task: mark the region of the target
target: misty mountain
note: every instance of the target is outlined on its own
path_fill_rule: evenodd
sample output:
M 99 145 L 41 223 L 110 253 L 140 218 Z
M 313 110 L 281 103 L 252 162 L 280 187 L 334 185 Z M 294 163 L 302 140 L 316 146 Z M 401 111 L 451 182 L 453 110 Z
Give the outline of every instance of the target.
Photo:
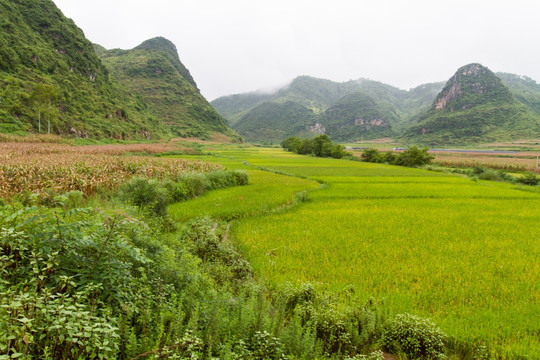
M 527 88 L 534 88 L 533 84 L 524 85 L 512 76 L 506 76 L 507 81 L 513 80 L 515 84 L 511 87 L 522 89 L 514 93 L 496 75 L 487 68 L 479 64 L 470 64 L 461 68 L 449 79 L 444 88 L 437 96 L 430 109 L 418 118 L 402 137 L 404 141 L 432 145 L 459 144 L 504 141 L 537 137 L 540 133 L 540 116 L 526 104 L 525 100 L 533 102 L 534 96 L 528 96 Z M 520 102 L 517 96 L 525 99 Z
M 261 130 L 268 127 L 263 124 L 265 117 L 258 112 L 255 120 L 251 111 L 263 104 L 283 104 L 292 102 L 312 111 L 316 118 L 313 123 L 307 124 L 305 114 L 301 112 L 302 116 L 297 119 L 285 113 L 278 113 L 278 109 L 290 109 L 290 105 L 286 107 L 271 106 L 273 115 L 282 122 L 271 119 L 273 134 L 278 130 L 287 128 L 286 133 L 299 124 L 304 124 L 304 128 L 298 128 L 298 132 L 290 135 L 316 135 L 324 132 L 339 141 L 351 141 L 376 138 L 382 136 L 394 136 L 402 129 L 407 127 L 409 119 L 428 109 L 433 100 L 444 85 L 443 83 L 428 84 L 406 91 L 374 80 L 360 79 L 341 83 L 305 76 L 301 76 L 296 78 L 289 84 L 271 94 L 262 94 L 254 92 L 221 97 L 211 102 L 215 109 L 226 118 L 233 128 L 251 141 L 267 141 L 275 136 Z M 250 136 L 245 133 L 247 123 L 252 123 L 249 128 L 262 127 L 257 133 L 250 130 Z M 293 125 L 285 124 L 290 121 Z
M 222 97 L 213 101 L 212 105 L 225 117 L 240 134 L 244 134 L 248 123 L 251 130 L 248 140 L 260 142 L 275 138 L 280 131 L 286 129 L 283 133 L 299 136 L 306 135 L 314 136 L 323 133 L 340 142 L 350 142 L 385 137 L 400 138 L 402 142 L 432 145 L 461 144 L 535 138 L 540 136 L 539 118 L 540 112 L 540 85 L 528 77 L 502 73 L 495 74 L 480 64 L 470 64 L 459 69 L 449 81 L 425 84 L 406 91 L 374 80 L 360 79 L 341 83 L 305 76 L 298 77 L 289 84 L 271 94 L 248 93 Z M 313 112 L 309 119 L 302 114 L 298 119 L 294 113 L 279 113 L 283 107 L 269 106 L 273 110 L 265 115 L 260 112 L 262 104 L 283 104 L 290 102 L 295 103 Z M 258 107 L 256 122 L 251 111 Z M 265 130 L 271 128 L 272 136 Z M 290 134 L 293 128 L 297 133 Z M 267 121 L 272 127 L 264 125 Z

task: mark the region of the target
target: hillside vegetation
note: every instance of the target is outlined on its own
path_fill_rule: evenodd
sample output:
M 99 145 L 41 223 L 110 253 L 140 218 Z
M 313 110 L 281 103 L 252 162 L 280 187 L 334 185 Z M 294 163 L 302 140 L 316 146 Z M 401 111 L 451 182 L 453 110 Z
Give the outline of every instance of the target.
M 0 26 L 0 133 L 47 133 L 81 137 L 128 139 L 151 139 L 183 135 L 209 138 L 212 133 L 222 133 L 234 139 L 240 139 L 200 94 L 192 77 L 180 61 L 173 44 L 164 39 L 154 39 L 141 44 L 134 53 L 118 51 L 112 53 L 126 56 L 116 62 L 103 47 L 93 47 L 73 21 L 66 18 L 51 0 L 0 0 L 1 19 Z M 106 67 L 98 57 L 97 52 L 102 56 L 109 54 L 111 70 Z M 161 76 L 155 73 L 162 70 Z M 119 66 L 122 61 L 126 67 Z
M 406 91 L 376 81 L 361 79 L 340 83 L 304 76 L 294 79 L 292 83 L 271 94 L 248 93 L 222 97 L 213 101 L 213 105 L 241 135 L 247 127 L 260 129 L 256 135 L 251 134 L 248 140 L 258 142 L 268 141 L 268 128 L 265 124 L 271 122 L 272 132 L 277 133 L 287 127 L 287 135 L 296 136 L 327 134 L 334 140 L 349 142 L 391 137 L 406 143 L 438 146 L 472 144 L 501 141 L 538 138 L 540 134 L 540 86 L 532 79 L 522 76 L 500 73 L 496 75 L 486 68 L 478 64 L 470 64 L 460 69 L 446 84 L 442 82 L 425 84 Z M 250 111 L 263 104 L 293 102 L 313 111 L 316 116 L 313 124 L 305 124 L 303 128 L 297 127 L 296 134 L 290 134 L 290 123 L 299 124 L 294 115 L 274 111 L 266 116 L 253 117 Z M 465 70 L 475 68 L 483 69 L 477 73 Z
M 127 88 L 131 93 L 139 94 L 144 101 L 149 111 L 162 121 L 175 135 L 183 137 L 194 137 L 209 139 L 212 133 L 223 133 L 233 138 L 240 139 L 228 126 L 225 121 L 212 107 L 200 93 L 190 73 L 180 61 L 175 45 L 168 40 L 160 37 L 148 40 L 131 50 L 120 50 L 100 51 L 100 57 L 114 79 Z
M 224 116 L 232 127 L 249 140 L 262 142 L 274 138 L 266 124 L 271 122 L 274 133 L 286 129 L 287 136 L 317 135 L 323 133 L 338 141 L 353 141 L 363 139 L 371 139 L 388 136 L 395 136 L 399 130 L 407 126 L 407 119 L 417 115 L 423 110 L 427 109 L 444 84 L 440 83 L 429 84 L 406 91 L 375 81 L 365 79 L 353 80 L 341 83 L 301 75 L 287 85 L 272 94 L 250 93 L 221 97 L 211 102 L 218 112 Z M 304 122 L 302 118 L 277 110 L 277 107 L 268 104 L 282 104 L 291 102 L 313 111 L 315 116 L 309 124 Z M 251 111 L 263 105 L 273 108 L 273 114 L 253 117 Z M 255 136 L 247 133 L 246 128 L 256 128 L 260 129 Z M 291 126 L 287 122 L 295 123 L 296 133 L 290 133 Z M 303 123 L 304 127 L 298 127 L 298 123 Z
M 523 103 L 519 101 L 497 76 L 488 69 L 479 64 L 470 64 L 459 69 L 435 100 L 430 110 L 420 117 L 414 125 L 406 131 L 403 138 L 408 141 L 432 145 L 490 142 L 494 141 L 532 138 L 540 134 L 540 116 Z

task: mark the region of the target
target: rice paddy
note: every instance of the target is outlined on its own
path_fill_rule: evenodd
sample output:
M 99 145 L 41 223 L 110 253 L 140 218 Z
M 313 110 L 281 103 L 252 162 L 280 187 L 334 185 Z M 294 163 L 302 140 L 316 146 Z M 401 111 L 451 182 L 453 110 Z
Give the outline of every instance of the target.
M 318 180 L 325 183 L 326 187 L 316 190 L 316 183 L 301 178 L 293 184 L 291 177 L 250 169 L 250 181 L 253 186 L 221 190 L 171 208 L 171 215 L 180 218 L 207 215 L 228 219 L 237 218 L 232 227 L 232 237 L 242 248 L 262 279 L 274 284 L 290 281 L 313 282 L 336 292 L 353 285 L 356 297 L 382 299 L 387 310 L 394 314 L 408 312 L 431 318 L 448 334 L 459 341 L 471 344 L 485 344 L 497 350 L 501 357 L 527 356 L 533 360 L 540 352 L 540 194 L 513 185 L 481 181 L 475 182 L 462 177 L 416 169 L 349 161 L 298 156 L 275 149 L 215 149 L 219 157 L 205 156 L 204 160 L 220 162 L 226 167 L 252 169 L 258 167 Z M 294 192 L 309 190 L 308 201 L 283 211 L 268 211 L 292 201 Z M 243 196 L 253 198 L 241 205 L 236 200 Z

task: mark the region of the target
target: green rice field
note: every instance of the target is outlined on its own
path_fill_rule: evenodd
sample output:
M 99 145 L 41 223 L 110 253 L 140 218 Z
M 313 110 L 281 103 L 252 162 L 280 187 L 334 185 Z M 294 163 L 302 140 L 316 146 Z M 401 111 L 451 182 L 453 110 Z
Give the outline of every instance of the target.
M 243 168 L 250 173 L 250 186 L 220 190 L 170 208 L 171 216 L 181 219 L 207 215 L 233 221 L 232 237 L 245 252 L 261 279 L 275 285 L 285 282 L 310 282 L 336 292 L 352 285 L 356 297 L 363 299 L 374 297 L 384 302 L 385 310 L 394 314 L 408 312 L 431 318 L 450 336 L 463 343 L 489 345 L 504 357 L 540 358 L 540 192 L 508 184 L 472 180 L 454 175 L 386 165 L 294 155 L 278 149 L 248 148 L 220 148 L 212 150 L 219 156 L 203 156 L 204 160 L 219 162 L 230 168 Z M 287 208 L 282 207 L 293 202 L 294 194 L 308 190 L 308 200 Z M 287 176 L 278 173 L 297 175 L 302 178 Z

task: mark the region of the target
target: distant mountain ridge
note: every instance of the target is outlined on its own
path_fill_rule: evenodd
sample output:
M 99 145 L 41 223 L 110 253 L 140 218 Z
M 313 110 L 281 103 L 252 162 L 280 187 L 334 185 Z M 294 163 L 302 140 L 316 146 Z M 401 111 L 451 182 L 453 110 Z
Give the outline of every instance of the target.
M 110 52 L 98 45 L 91 44 L 73 21 L 65 17 L 51 0 L 0 0 L 0 117 L 0 132 L 15 133 L 51 133 L 69 136 L 101 138 L 135 139 L 161 138 L 182 135 L 209 138 L 215 134 L 225 135 L 231 139 L 240 140 L 238 136 L 200 94 L 188 69 L 181 63 L 174 44 L 163 38 L 149 39 L 132 51 L 117 50 Z M 155 85 L 152 96 L 134 85 L 145 82 Z M 146 77 L 147 69 L 162 70 L 163 76 Z M 158 106 L 163 102 L 170 106 Z
M 443 83 L 428 84 L 406 91 L 373 80 L 361 79 L 341 83 L 301 75 L 287 85 L 272 94 L 248 93 L 221 97 L 211 102 L 214 108 L 226 118 L 234 129 L 251 141 L 267 141 L 273 137 L 261 129 L 267 128 L 266 123 L 273 123 L 272 134 L 281 126 L 286 126 L 288 135 L 316 135 L 322 132 L 339 141 L 350 141 L 395 136 L 406 124 L 405 119 L 416 115 L 423 110 L 428 108 L 436 95 L 443 87 Z M 272 111 L 265 115 L 257 111 L 255 117 L 252 111 L 262 105 L 269 103 L 280 104 L 292 102 L 306 109 L 301 114 L 311 111 L 314 116 L 309 117 L 311 122 L 305 124 L 303 128 L 298 128 L 296 133 L 290 133 L 291 127 L 282 123 L 275 123 L 276 117 L 296 124 L 308 121 L 304 114 L 300 120 L 276 113 L 278 107 L 274 106 Z M 246 133 L 247 128 L 260 130 Z
M 522 76 L 500 73 L 494 74 L 487 68 L 479 64 L 469 64 L 459 69 L 453 77 L 446 82 L 424 84 L 407 91 L 376 81 L 365 79 L 353 80 L 343 83 L 303 76 L 296 78 L 288 85 L 271 94 L 248 93 L 222 97 L 212 101 L 212 105 L 228 120 L 231 126 L 250 141 L 268 141 L 286 127 L 288 136 L 313 136 L 323 133 L 328 134 L 334 141 L 347 142 L 385 137 L 398 138 L 405 143 L 431 145 L 462 144 L 533 138 L 540 137 L 539 117 L 540 113 L 540 86 L 532 79 Z M 282 104 L 292 102 L 308 111 L 312 112 L 313 116 L 297 119 L 292 114 L 278 113 L 280 108 L 275 106 L 266 114 L 253 110 L 267 104 Z M 271 131 L 274 135 L 270 136 L 265 130 L 267 123 L 272 123 Z M 287 121 L 295 125 L 290 127 Z M 249 134 L 244 131 L 249 128 Z

